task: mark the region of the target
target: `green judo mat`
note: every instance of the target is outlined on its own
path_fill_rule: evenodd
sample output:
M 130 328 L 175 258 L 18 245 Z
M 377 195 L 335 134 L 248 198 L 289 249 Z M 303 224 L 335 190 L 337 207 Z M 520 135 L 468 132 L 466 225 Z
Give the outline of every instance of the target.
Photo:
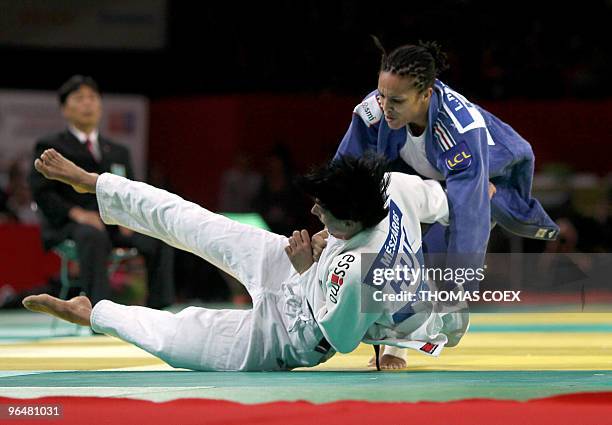
M 86 396 L 125 397 L 158 401 L 166 401 L 181 398 L 210 398 L 252 403 L 286 400 L 306 400 L 318 403 L 341 400 L 400 401 L 444 401 L 471 398 L 489 398 L 522 400 L 578 392 L 612 391 L 612 313 L 568 313 L 474 314 L 469 332 L 457 347 L 444 349 L 439 358 L 432 358 L 410 350 L 408 356 L 408 368 L 400 371 L 378 372 L 367 366 L 373 351 L 370 346 L 362 345 L 350 355 L 336 355 L 326 363 L 310 369 L 300 369 L 290 372 L 196 372 L 173 369 L 158 359 L 133 346 L 111 337 L 90 335 L 84 328 L 78 336 L 52 337 L 50 317 L 22 311 L 0 313 L 0 397 L 32 398 L 46 396 Z M 75 333 L 75 326 L 62 325 L 54 331 L 58 335 Z
M 317 403 L 341 400 L 391 401 L 444 401 L 469 398 L 488 398 L 522 400 L 578 392 L 612 391 L 612 371 L 555 371 L 525 372 L 521 371 L 431 372 L 396 372 L 392 373 L 311 371 L 307 372 L 163 372 L 130 371 L 92 372 L 77 371 L 73 372 L 46 372 L 24 375 L 0 377 L 0 396 L 22 397 L 26 398 L 47 395 L 64 395 L 126 397 L 156 401 L 165 401 L 181 398 L 209 398 L 229 400 L 245 403 L 255 403 L 285 400 L 306 400 Z

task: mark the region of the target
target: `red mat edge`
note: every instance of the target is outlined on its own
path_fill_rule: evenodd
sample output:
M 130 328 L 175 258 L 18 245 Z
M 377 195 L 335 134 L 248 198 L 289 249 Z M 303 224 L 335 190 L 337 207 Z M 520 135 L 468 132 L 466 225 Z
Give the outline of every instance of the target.
M 0 404 L 4 415 L 7 406 L 62 405 L 63 417 L 55 419 L 17 419 L 15 424 L 123 424 L 138 425 L 140 420 L 148 425 L 175 424 L 185 425 L 194 424 L 304 424 L 331 423 L 335 425 L 379 422 L 398 423 L 425 423 L 429 425 L 497 424 L 545 425 L 554 424 L 592 424 L 603 425 L 612 424 L 612 392 L 590 392 L 566 394 L 523 401 L 491 399 L 467 399 L 444 402 L 432 401 L 410 402 L 375 402 L 351 400 L 317 404 L 306 401 L 283 401 L 254 404 L 245 404 L 225 400 L 203 399 L 184 399 L 162 402 L 124 398 L 92 397 L 47 397 L 28 399 L 17 399 L 0 397 Z M 0 421 L 7 424 L 7 417 L 0 414 Z

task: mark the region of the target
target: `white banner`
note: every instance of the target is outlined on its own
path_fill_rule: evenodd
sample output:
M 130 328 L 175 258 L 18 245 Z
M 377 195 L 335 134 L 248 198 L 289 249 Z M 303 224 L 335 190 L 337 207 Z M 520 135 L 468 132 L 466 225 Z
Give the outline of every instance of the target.
M 66 123 L 61 114 L 56 92 L 30 91 L 8 91 L 0 90 L 0 173 L 6 173 L 8 165 L 15 160 L 32 155 L 34 146 L 37 140 L 46 135 L 61 131 L 66 128 Z M 104 94 L 102 98 L 103 114 L 100 130 L 101 135 L 125 146 L 130 150 L 136 178 L 140 180 L 144 179 L 146 171 L 146 159 L 148 136 L 148 99 L 142 96 Z

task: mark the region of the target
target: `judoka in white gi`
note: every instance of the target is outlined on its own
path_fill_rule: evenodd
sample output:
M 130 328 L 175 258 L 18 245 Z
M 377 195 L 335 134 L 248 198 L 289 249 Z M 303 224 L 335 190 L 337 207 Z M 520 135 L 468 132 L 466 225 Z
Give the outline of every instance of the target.
M 283 370 L 320 364 L 338 352 L 346 353 L 355 349 L 361 341 L 416 349 L 430 355 L 438 355 L 445 344 L 457 342 L 467 327 L 464 314 L 449 319 L 436 311 L 431 303 L 421 302 L 399 308 L 396 303 L 381 303 L 368 311 L 363 301 L 376 289 L 362 283 L 362 268 L 368 270 L 369 264 L 362 265 L 362 253 L 373 257 L 404 252 L 415 258 L 420 255 L 421 236 L 420 223 L 447 222 L 448 206 L 445 193 L 439 183 L 408 175 L 384 172 L 385 162 L 378 157 L 342 158 L 303 177 L 300 185 L 315 201 L 312 211 L 326 227 L 330 235 L 325 249 L 316 263 L 313 259 L 310 237 L 306 231 L 296 232 L 289 238 L 235 222 L 163 190 L 107 173 L 100 175 L 85 172 L 54 150 L 47 150 L 35 162 L 36 169 L 47 177 L 72 185 L 77 191 L 96 193 L 101 217 L 106 224 L 117 224 L 160 239 L 173 246 L 196 254 L 238 279 L 246 287 L 253 299 L 252 310 L 215 310 L 191 306 L 176 314 L 137 306 L 124 306 L 104 299 L 93 306 L 85 296 L 63 301 L 45 294 L 28 297 L 23 301 L 25 308 L 53 315 L 129 342 L 160 358 L 172 366 L 197 370 L 241 371 Z

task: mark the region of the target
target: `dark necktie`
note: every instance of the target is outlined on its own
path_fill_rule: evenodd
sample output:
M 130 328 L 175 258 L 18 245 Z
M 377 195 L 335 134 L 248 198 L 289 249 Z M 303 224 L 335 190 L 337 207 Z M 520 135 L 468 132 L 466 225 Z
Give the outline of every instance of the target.
M 97 152 L 96 154 L 95 148 L 92 141 L 88 138 L 86 140 L 86 145 L 90 153 L 96 162 L 97 160 L 98 162 Z

